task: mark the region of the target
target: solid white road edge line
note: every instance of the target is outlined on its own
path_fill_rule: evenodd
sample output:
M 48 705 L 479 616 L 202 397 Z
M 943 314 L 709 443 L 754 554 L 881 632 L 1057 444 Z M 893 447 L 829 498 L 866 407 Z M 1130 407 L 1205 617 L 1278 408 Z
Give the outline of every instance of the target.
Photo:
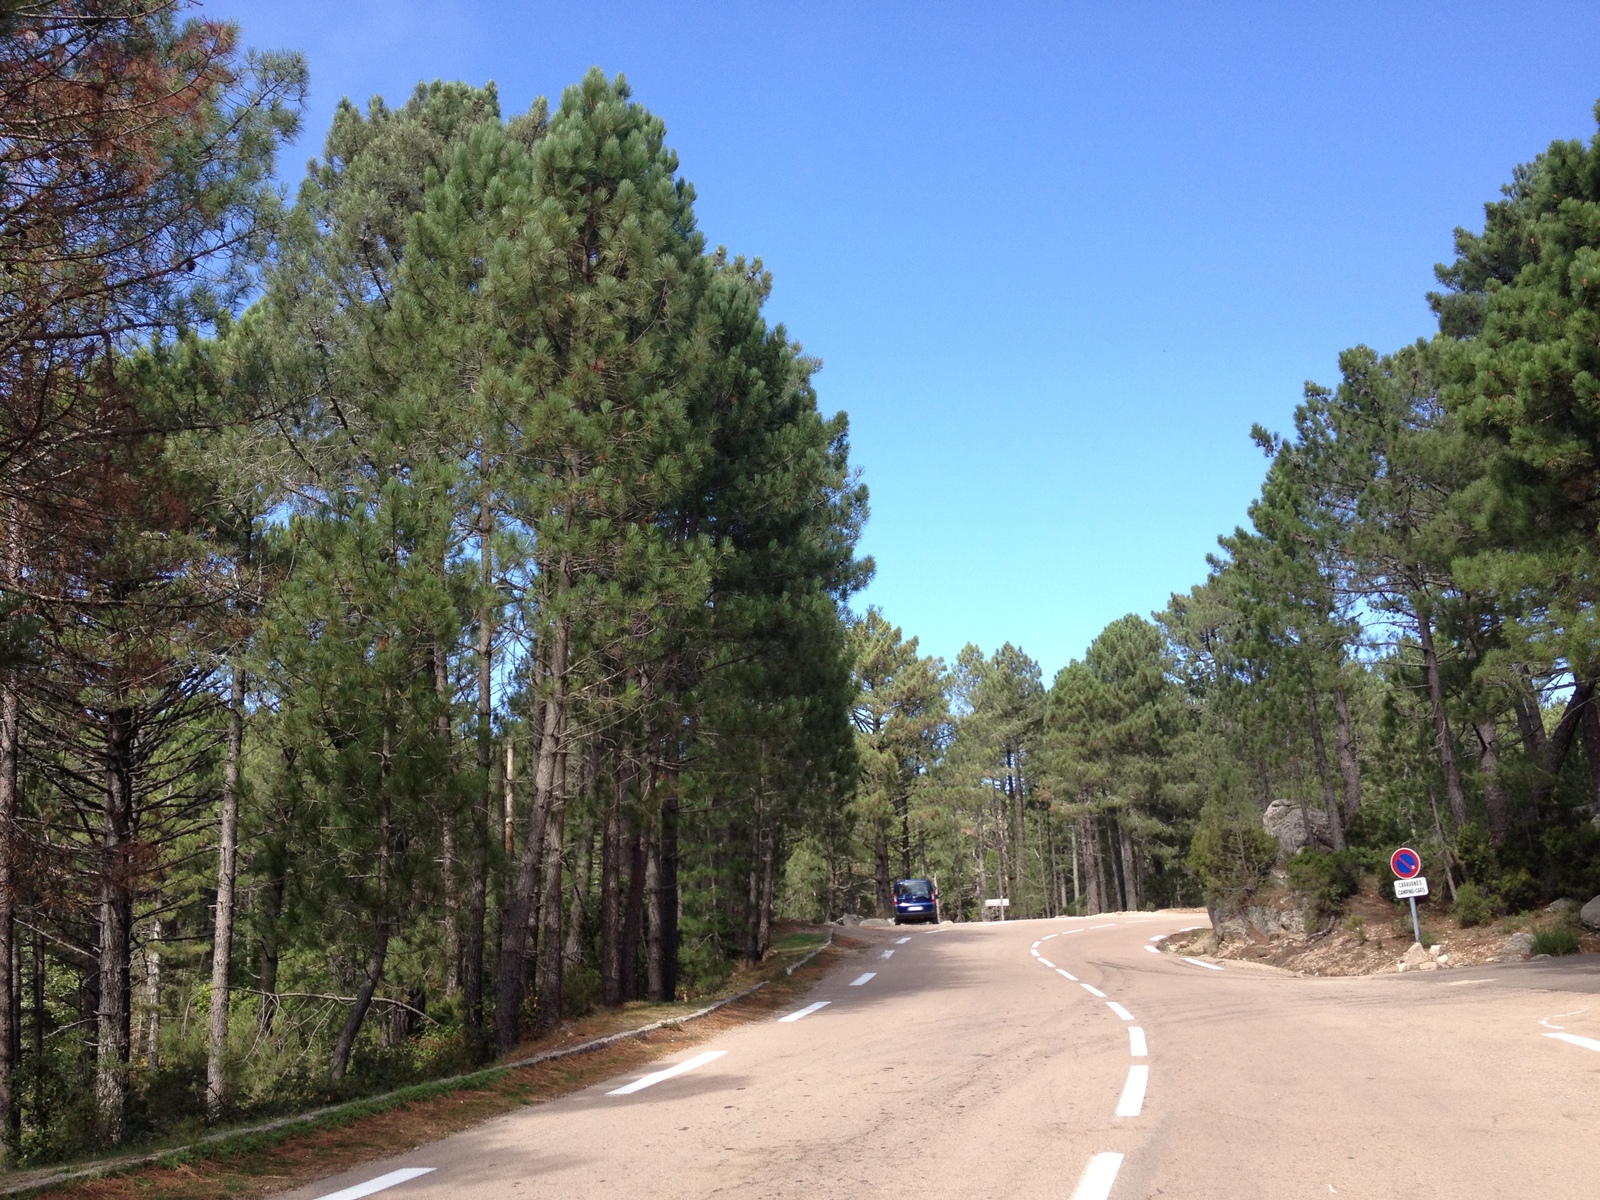
M 865 984 L 875 977 L 876 972 L 864 972 L 851 982 L 850 986 L 861 986 Z
M 1114 1116 L 1121 1118 L 1136 1117 L 1140 1115 L 1148 1081 L 1149 1069 L 1148 1065 L 1138 1064 L 1130 1067 L 1125 1085 Z
M 909 936 L 905 936 L 897 939 L 896 942 L 897 945 L 906 944 L 911 940 Z
M 1128 1030 L 1130 1038 L 1130 1056 L 1135 1057 L 1148 1057 L 1148 1051 L 1146 1039 L 1142 1027 L 1132 1025 Z
M 1194 958 L 1187 957 L 1182 960 L 1199 968 L 1220 971 L 1224 969 L 1219 965 L 1204 962 Z
M 1587 1038 L 1567 1033 L 1547 1033 L 1542 1036 L 1559 1040 L 1591 1050 L 1600 1052 L 1600 1040 Z
M 707 1064 L 725 1055 L 727 1051 L 714 1050 L 704 1052 L 673 1066 L 645 1076 L 632 1083 L 605 1093 L 611 1096 L 628 1095 Z
M 1090 984 L 1086 983 L 1080 983 L 1080 986 L 1098 998 L 1105 999 L 1107 994 Z
M 1071 1196 L 1071 1200 L 1107 1200 L 1115 1181 L 1124 1157 L 1121 1153 L 1098 1153 L 1091 1159 Z
M 429 1173 L 433 1172 L 436 1168 L 405 1168 L 396 1170 L 366 1182 L 318 1198 L 318 1200 L 357 1200 Z
M 1117 1002 L 1108 1000 L 1107 1005 L 1121 1020 L 1130 1021 L 1133 1019 L 1131 1013 L 1124 1007 Z
M 1060 967 L 1055 968 L 1058 974 L 1071 981 L 1078 982 L 1077 977 L 1071 974 Z
M 799 1020 L 810 1014 L 815 1012 L 828 1005 L 832 1002 L 824 1000 L 813 1003 L 797 1011 L 778 1018 L 779 1023 L 791 1023 Z
M 883 950 L 880 956 L 883 959 L 890 959 L 895 951 L 893 948 Z

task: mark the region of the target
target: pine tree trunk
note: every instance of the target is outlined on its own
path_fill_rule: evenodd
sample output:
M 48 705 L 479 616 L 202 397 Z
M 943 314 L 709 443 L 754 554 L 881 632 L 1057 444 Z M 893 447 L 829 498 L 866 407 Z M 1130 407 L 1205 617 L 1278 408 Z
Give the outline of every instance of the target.
M 1600 813 L 1600 702 L 1591 702 L 1583 706 L 1581 722 L 1581 733 L 1589 775 L 1589 800 L 1592 813 Z
M 626 898 L 623 910 L 619 954 L 619 988 L 624 1002 L 639 999 L 639 948 L 643 930 L 643 913 L 645 889 L 644 846 L 636 820 L 629 819 L 623 857 L 628 872 Z
M 662 946 L 663 898 L 661 892 L 661 844 L 658 821 L 647 831 L 644 846 L 645 941 L 646 997 L 650 1001 L 659 1002 L 665 999 L 662 972 Z
M 481 505 L 479 525 L 482 602 L 478 615 L 478 645 L 477 762 L 481 786 L 473 809 L 468 856 L 466 919 L 463 934 L 463 1019 L 468 1039 L 475 1044 L 481 1041 L 482 1031 L 488 877 L 488 844 L 493 782 L 492 665 L 495 612 L 491 599 L 494 579 L 492 550 L 493 512 L 486 495 Z
M 909 793 L 900 790 L 896 796 L 894 804 L 900 827 L 901 878 L 910 878 L 912 873 L 911 858 L 911 842 L 909 822 Z
M 623 811 L 625 783 L 619 767 L 613 778 L 612 798 L 606 809 L 601 836 L 600 918 L 601 932 L 601 980 L 602 1002 L 608 1006 L 617 1006 L 623 998 L 621 983 L 621 936 L 622 928 L 621 873 L 624 848 Z
M 389 940 L 389 928 L 386 920 L 380 920 L 376 933 L 376 940 L 351 1010 L 336 1040 L 331 1062 L 330 1077 L 333 1083 L 338 1084 L 344 1079 L 355 1040 L 370 1008 L 377 989 L 383 977 Z
M 876 822 L 874 847 L 875 855 L 875 872 L 877 917 L 893 917 L 893 894 L 890 875 L 888 840 L 886 823 L 881 819 Z
M 544 850 L 551 813 L 558 801 L 557 792 L 562 782 L 557 779 L 565 713 L 565 682 L 567 647 L 567 625 L 563 619 L 556 622 L 543 666 L 550 694 L 544 700 L 528 833 L 520 856 L 509 908 L 502 923 L 501 953 L 497 976 L 495 1023 L 497 1053 L 508 1053 L 520 1040 L 520 1009 L 523 998 L 528 954 L 528 927 L 541 886 Z
M 761 864 L 761 876 L 756 961 L 760 961 L 770 948 L 774 886 L 775 858 L 775 833 L 769 828 L 764 837 Z
M 1595 690 L 1594 682 L 1583 682 L 1575 686 L 1556 728 L 1544 743 L 1542 758 L 1535 773 L 1527 814 L 1529 820 L 1540 823 L 1543 819 L 1543 809 L 1549 800 L 1574 737 L 1581 725 L 1585 707 L 1593 701 Z
M 976 856 L 979 911 L 979 920 L 988 920 L 988 902 L 989 896 L 985 840 L 984 831 L 984 805 L 979 805 L 976 815 Z
M 242 747 L 245 681 L 243 670 L 235 666 L 232 671 L 222 783 L 216 903 L 212 953 L 212 970 L 207 1055 L 206 1115 L 213 1124 L 222 1118 L 227 1104 L 226 1056 L 231 1004 L 230 977 L 234 914 L 238 817 L 238 788 Z
M 445 913 L 444 930 L 444 988 L 446 995 L 455 996 L 460 989 L 461 945 L 460 895 L 458 885 L 456 830 L 457 817 L 453 803 L 442 804 L 441 859 L 441 878 Z M 435 728 L 447 761 L 454 758 L 452 709 L 453 699 L 447 654 L 443 646 L 434 646 L 430 655 L 433 665 L 435 694 L 438 707 Z
M 1346 695 L 1342 685 L 1334 688 L 1333 697 L 1337 720 L 1336 755 L 1343 786 L 1344 821 L 1346 826 L 1354 819 L 1361 806 L 1361 786 L 1359 762 L 1355 751 L 1353 725 Z
M 540 1019 L 546 1027 L 553 1028 L 561 1019 L 564 958 L 562 936 L 562 904 L 561 899 L 566 799 L 564 793 L 565 762 L 557 761 L 559 781 L 551 797 L 544 828 L 543 875 L 538 962 Z
M 1069 825 L 1069 838 L 1071 857 L 1071 870 L 1073 890 L 1073 912 L 1076 916 L 1082 894 L 1079 865 L 1079 851 L 1080 841 L 1077 830 L 1074 826 Z
M 571 968 L 582 963 L 584 930 L 594 866 L 596 830 L 592 812 L 586 812 L 576 839 L 572 879 L 563 954 L 565 963 Z
M 650 968 L 651 998 L 671 1002 L 676 996 L 679 916 L 678 865 L 678 833 L 679 805 L 676 774 L 668 776 L 659 787 L 660 802 L 655 843 L 659 860 L 657 871 L 658 886 L 654 892 L 656 916 L 652 922 L 659 931 L 653 941 Z
M 1336 788 L 1326 749 L 1315 683 L 1308 666 L 1304 673 L 1308 711 L 1308 721 L 1312 735 L 1315 763 L 1322 789 L 1325 809 L 1328 817 L 1330 838 L 1333 850 L 1342 852 L 1346 847 L 1343 824 L 1338 801 Z
M 152 1073 L 160 1069 L 161 1010 L 161 977 L 162 973 L 160 947 L 163 922 L 157 917 L 152 923 L 150 934 L 144 950 L 146 1019 L 144 1032 L 146 1069 Z
M 262 907 L 261 938 L 258 978 L 258 991 L 257 1030 L 260 1037 L 267 1037 L 272 1029 L 278 1006 L 276 987 L 279 964 L 278 923 L 281 914 L 286 884 L 286 879 L 282 869 L 275 870 L 260 893 Z
M 128 1080 L 128 1062 L 131 887 L 129 854 L 132 824 L 135 726 L 132 713 L 124 708 L 106 717 L 106 778 L 102 824 L 98 916 L 99 953 L 95 1098 L 100 1137 L 106 1145 L 119 1145 L 123 1139 Z
M 1457 829 L 1464 827 L 1469 821 L 1462 782 L 1449 723 L 1440 669 L 1431 627 L 1431 618 L 1419 610 L 1417 622 L 1435 728 L 1436 740 L 1444 772 L 1447 800 Z
M 1121 860 L 1126 911 L 1137 911 L 1141 906 L 1137 888 L 1137 876 L 1135 862 L 1135 850 L 1132 835 L 1125 822 L 1119 820 Z
M 0 683 L 0 1128 L 10 1129 L 14 1118 L 20 1111 L 14 1088 L 17 1063 L 10 1050 L 14 1032 L 10 1027 L 10 999 L 18 987 L 10 968 L 15 931 L 15 826 L 17 818 L 20 745 L 20 699 L 15 681 L 8 674 Z
M 1490 845 L 1498 846 L 1505 840 L 1510 828 L 1509 811 L 1505 789 L 1498 776 L 1498 730 L 1494 719 L 1474 723 L 1474 731 L 1479 743 L 1478 768 L 1483 784 Z

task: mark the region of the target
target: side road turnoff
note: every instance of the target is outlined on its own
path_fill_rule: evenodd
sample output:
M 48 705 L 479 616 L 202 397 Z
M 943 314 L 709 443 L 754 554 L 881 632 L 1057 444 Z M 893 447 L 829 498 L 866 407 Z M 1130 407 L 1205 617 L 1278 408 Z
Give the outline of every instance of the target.
M 910 934 L 888 929 L 851 931 L 862 948 L 793 1009 L 717 1035 L 714 1045 L 569 1096 L 498 1118 L 445 1140 L 289 1194 L 295 1200 L 348 1200 L 388 1192 L 398 1200 L 487 1200 L 491 1197 L 700 1197 L 708 1195 L 1128 1198 L 1162 1195 L 1227 1200 L 1344 1194 L 1419 1197 L 1521 1195 L 1535 1179 L 1542 1199 L 1584 1196 L 1600 1169 L 1600 974 L 1584 959 L 1472 969 L 1465 979 L 1422 974 L 1361 979 L 1303 979 L 1262 968 L 1159 953 L 1165 936 L 1193 926 L 1194 915 L 1177 913 L 940 926 Z

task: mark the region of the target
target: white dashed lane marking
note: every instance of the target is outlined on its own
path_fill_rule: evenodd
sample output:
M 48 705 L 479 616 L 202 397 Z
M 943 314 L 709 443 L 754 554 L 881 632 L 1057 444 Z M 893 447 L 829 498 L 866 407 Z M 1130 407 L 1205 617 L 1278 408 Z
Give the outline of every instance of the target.
M 1071 974 L 1060 967 L 1055 968 L 1058 974 L 1071 981 L 1078 982 L 1077 977 Z
M 1116 1001 L 1108 1001 L 1107 1006 L 1121 1019 L 1125 1021 L 1130 1021 L 1133 1019 L 1131 1013 Z
M 1564 1032 L 1560 1033 L 1547 1033 L 1542 1036 L 1562 1041 L 1594 1051 L 1600 1052 L 1600 1040 L 1593 1039 Z
M 629 1095 L 707 1064 L 725 1055 L 727 1051 L 714 1050 L 704 1052 L 669 1068 L 649 1074 L 629 1084 L 605 1093 L 610 1096 Z
M 1149 1066 L 1140 1064 L 1130 1067 L 1125 1085 L 1114 1116 L 1121 1118 L 1136 1117 L 1140 1115 L 1148 1082 Z
M 891 958 L 895 951 L 892 947 L 887 949 L 883 950 L 880 957 L 883 959 L 887 959 Z
M 1055 968 L 1055 964 L 1051 961 L 1040 957 L 1039 960 L 1041 964 L 1053 969 Z
M 1194 958 L 1185 957 L 1183 961 L 1197 967 L 1211 970 L 1220 971 L 1224 969 L 1219 965 L 1204 962 Z
M 1130 1056 L 1135 1057 L 1148 1057 L 1148 1051 L 1146 1039 L 1142 1027 L 1132 1026 L 1128 1029 L 1130 1040 Z
M 1106 1152 L 1095 1155 L 1090 1161 L 1072 1195 L 1070 1200 L 1107 1200 L 1114 1184 L 1124 1157 L 1121 1153 Z
M 318 1200 L 357 1200 L 433 1172 L 436 1168 L 402 1168 L 363 1183 L 318 1198 Z
M 828 1005 L 832 1002 L 824 1000 L 813 1003 L 797 1011 L 779 1018 L 779 1023 L 790 1023 L 795 1022 Z
M 1146 951 L 1159 954 L 1160 952 L 1156 946 L 1147 944 L 1143 947 Z
M 851 982 L 850 986 L 861 986 L 865 984 L 875 977 L 876 972 L 864 972 Z
M 896 942 L 897 945 L 902 945 L 907 943 L 911 940 L 909 936 L 905 936 L 897 939 Z

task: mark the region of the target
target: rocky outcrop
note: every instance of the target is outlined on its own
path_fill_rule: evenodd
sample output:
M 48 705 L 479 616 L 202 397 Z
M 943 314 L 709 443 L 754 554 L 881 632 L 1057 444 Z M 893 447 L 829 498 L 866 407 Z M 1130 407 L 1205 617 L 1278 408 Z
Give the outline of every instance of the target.
M 1560 898 L 1545 906 L 1545 912 L 1555 914 L 1574 913 L 1579 911 L 1580 905 L 1578 901 L 1568 898 Z
M 1208 903 L 1208 914 L 1217 937 L 1222 941 L 1245 939 L 1255 934 L 1271 938 L 1279 935 L 1304 936 L 1307 928 L 1304 910 L 1293 904 L 1287 893 L 1269 893 L 1229 898 L 1220 898 Z
M 1316 807 L 1282 799 L 1271 801 L 1263 815 L 1263 827 L 1278 842 L 1280 859 L 1285 861 L 1306 846 L 1323 850 L 1332 849 L 1327 812 Z
M 1583 906 L 1580 911 L 1579 918 L 1583 925 L 1596 930 L 1600 930 L 1600 896 L 1596 896 Z

